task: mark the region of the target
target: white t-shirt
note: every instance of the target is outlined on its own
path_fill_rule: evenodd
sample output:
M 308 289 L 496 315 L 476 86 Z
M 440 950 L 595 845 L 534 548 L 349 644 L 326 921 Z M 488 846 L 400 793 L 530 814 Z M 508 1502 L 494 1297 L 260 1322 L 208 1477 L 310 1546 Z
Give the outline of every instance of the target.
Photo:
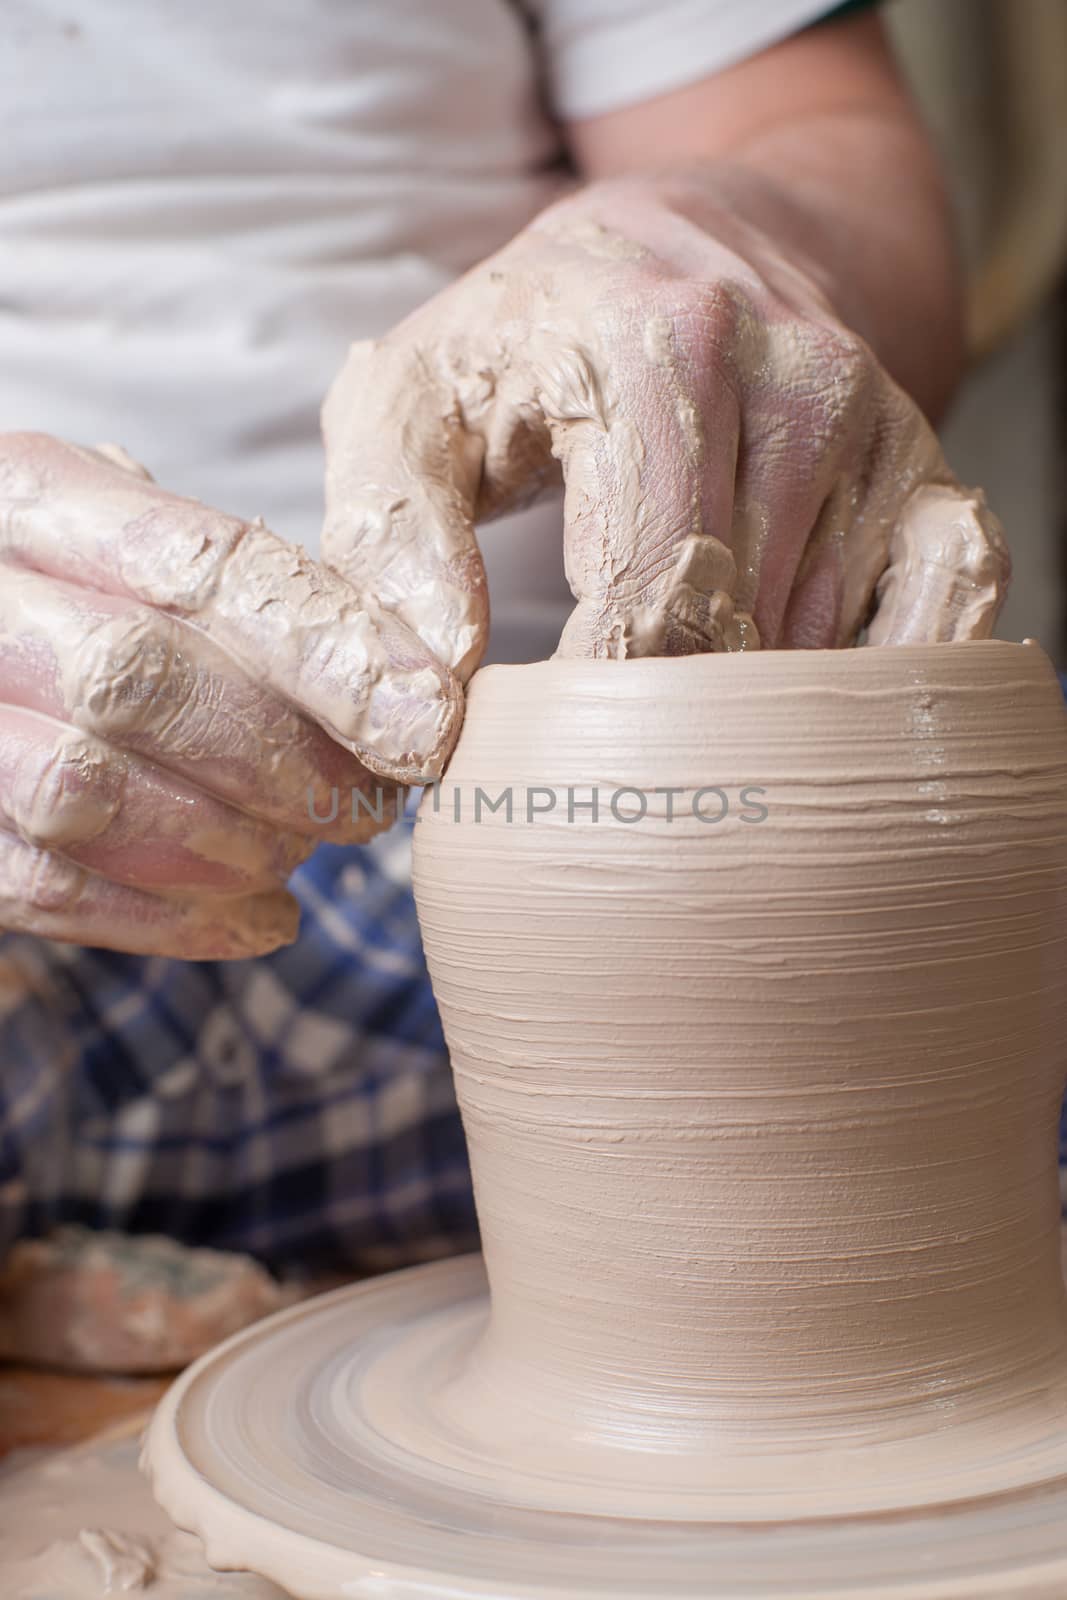
M 147 464 L 164 485 L 243 515 L 262 514 L 278 532 L 316 547 L 322 510 L 318 405 L 351 340 L 379 333 L 508 238 L 563 188 L 562 144 L 556 120 L 596 114 L 696 81 L 826 12 L 829 0 L 5 0 L 0 74 L 0 429 L 37 428 L 85 443 L 114 439 Z M 558 503 L 486 529 L 495 657 L 526 660 L 551 653 L 571 602 L 563 577 Z

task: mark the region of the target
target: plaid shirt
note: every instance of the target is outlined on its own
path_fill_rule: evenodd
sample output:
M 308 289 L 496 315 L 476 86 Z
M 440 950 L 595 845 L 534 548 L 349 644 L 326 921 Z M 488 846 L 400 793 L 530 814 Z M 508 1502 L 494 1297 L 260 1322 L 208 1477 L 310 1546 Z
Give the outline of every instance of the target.
M 0 1253 L 19 1235 L 43 1234 L 64 1221 L 131 1232 L 159 1232 L 190 1242 L 248 1251 L 276 1266 L 375 1270 L 475 1246 L 477 1237 L 466 1152 L 441 1030 L 426 973 L 410 890 L 410 822 L 364 848 L 321 847 L 291 883 L 304 915 L 297 943 L 266 958 L 230 963 L 186 962 L 79 948 L 20 935 L 0 936 Z
M 0 936 L 0 1253 L 19 1235 L 45 1233 L 60 1222 L 165 1234 L 190 1242 L 248 1251 L 274 1265 L 373 1271 L 474 1246 L 476 1226 L 465 1148 L 442 1035 L 426 973 L 410 887 L 410 822 L 363 848 L 321 847 L 292 881 L 304 913 L 299 941 L 272 956 L 236 963 L 189 963 L 82 949 L 18 935 Z M 1061 1177 L 1067 1173 L 1067 1118 L 1061 1125 Z

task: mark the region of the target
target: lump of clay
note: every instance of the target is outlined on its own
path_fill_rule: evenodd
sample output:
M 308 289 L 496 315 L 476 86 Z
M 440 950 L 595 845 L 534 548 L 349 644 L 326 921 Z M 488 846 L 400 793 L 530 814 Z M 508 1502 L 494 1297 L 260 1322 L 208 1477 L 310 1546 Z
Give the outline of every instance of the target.
M 304 1296 L 306 1286 L 279 1283 L 248 1255 L 188 1247 L 161 1236 L 132 1236 L 65 1226 L 43 1239 L 20 1241 L 8 1256 L 0 1273 L 0 1357 L 73 1371 L 138 1374 L 178 1370 L 229 1334 Z

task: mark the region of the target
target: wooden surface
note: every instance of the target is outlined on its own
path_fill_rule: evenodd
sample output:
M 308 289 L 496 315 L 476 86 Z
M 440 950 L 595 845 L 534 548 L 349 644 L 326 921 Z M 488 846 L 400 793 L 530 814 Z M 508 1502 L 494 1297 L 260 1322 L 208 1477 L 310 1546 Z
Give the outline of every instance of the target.
M 0 1365 L 0 1458 L 16 1449 L 61 1447 L 79 1441 L 138 1412 L 152 1407 L 168 1386 L 169 1379 L 149 1378 L 132 1379 L 87 1377 L 37 1371 L 11 1365 Z

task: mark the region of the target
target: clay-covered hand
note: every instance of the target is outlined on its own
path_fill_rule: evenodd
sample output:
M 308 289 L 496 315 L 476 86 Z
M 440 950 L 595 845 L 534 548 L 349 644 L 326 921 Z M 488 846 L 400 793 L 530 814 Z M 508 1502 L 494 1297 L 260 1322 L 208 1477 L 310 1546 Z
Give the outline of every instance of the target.
M 559 645 L 562 655 L 625 656 L 764 647 L 845 645 L 868 624 L 872 644 L 987 636 L 1007 582 L 1008 562 L 1000 530 L 978 494 L 962 490 L 945 464 L 931 427 L 862 341 L 838 320 L 816 278 L 725 208 L 631 180 L 593 186 L 547 210 L 500 252 L 375 342 L 355 345 L 323 408 L 328 457 L 325 559 L 405 620 L 463 678 L 478 664 L 487 630 L 487 594 L 473 526 L 535 493 L 562 468 L 565 484 L 565 563 L 577 604 Z
M 114 447 L 82 449 L 36 433 L 0 435 L 0 927 L 91 945 L 196 958 L 254 955 L 295 935 L 298 907 L 282 886 L 294 866 L 321 840 L 357 841 L 396 815 L 396 784 L 438 773 L 458 729 L 462 696 L 454 680 L 404 624 L 359 597 L 347 582 L 264 528 L 166 492 Z

